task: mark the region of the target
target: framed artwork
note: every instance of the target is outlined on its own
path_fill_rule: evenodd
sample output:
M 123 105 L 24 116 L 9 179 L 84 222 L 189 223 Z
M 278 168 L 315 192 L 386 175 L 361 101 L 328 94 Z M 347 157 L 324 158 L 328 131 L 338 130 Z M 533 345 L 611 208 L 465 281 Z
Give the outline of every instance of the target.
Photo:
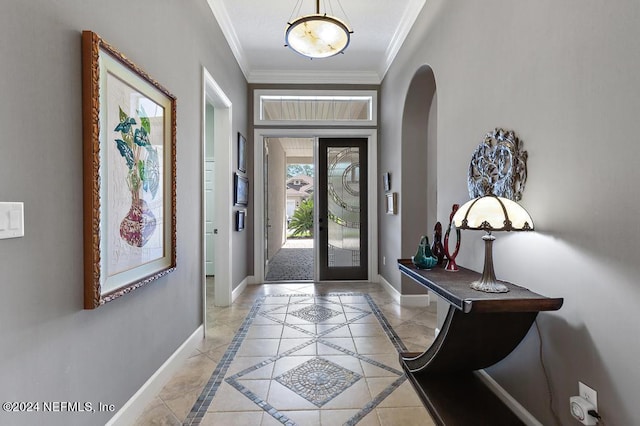
M 383 174 L 383 179 L 384 191 L 386 192 L 390 191 L 391 187 L 391 177 L 389 172 L 387 172 Z
M 246 211 L 242 210 L 238 211 L 236 211 L 236 231 L 243 231 L 245 227 L 245 223 Z
M 234 175 L 234 205 L 239 206 L 248 206 L 249 182 L 247 178 L 236 173 Z
M 393 214 L 393 215 L 397 214 L 397 193 L 393 192 L 395 193 L 392 193 L 386 194 L 386 213 L 389 214 Z
M 176 98 L 127 58 L 93 32 L 82 31 L 82 80 L 83 160 L 84 184 L 83 197 L 84 219 L 84 309 L 93 309 L 130 292 L 173 271 L 176 266 Z
M 240 133 L 238 133 L 238 170 L 241 172 L 246 173 L 247 169 L 246 165 L 247 157 L 247 145 L 245 137 Z

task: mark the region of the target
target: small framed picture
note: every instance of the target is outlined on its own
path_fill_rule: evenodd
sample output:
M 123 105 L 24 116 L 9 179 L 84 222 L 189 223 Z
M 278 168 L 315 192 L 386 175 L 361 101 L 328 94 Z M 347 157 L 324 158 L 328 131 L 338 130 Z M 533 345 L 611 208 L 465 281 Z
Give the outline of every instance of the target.
M 391 187 L 391 177 L 389 172 L 387 172 L 383 174 L 383 179 L 384 191 L 386 192 L 390 191 Z
M 238 133 L 238 170 L 241 172 L 246 173 L 247 169 L 246 163 L 247 161 L 247 145 L 245 137 L 240 133 Z
M 239 206 L 248 206 L 249 183 L 249 179 L 236 173 L 234 175 L 234 205 Z
M 397 193 L 393 192 L 395 193 L 392 193 L 386 194 L 386 213 L 389 214 L 393 214 L 393 215 L 397 214 Z
M 235 225 L 236 231 L 243 231 L 245 228 L 245 223 L 246 211 L 244 210 L 239 210 L 241 211 L 236 211 L 236 221 Z

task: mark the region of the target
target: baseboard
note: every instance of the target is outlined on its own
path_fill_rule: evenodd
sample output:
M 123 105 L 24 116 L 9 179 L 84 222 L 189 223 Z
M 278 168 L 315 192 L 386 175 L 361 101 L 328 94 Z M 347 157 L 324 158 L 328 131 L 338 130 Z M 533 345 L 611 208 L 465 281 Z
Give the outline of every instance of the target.
M 162 365 L 143 385 L 106 424 L 106 426 L 125 426 L 133 424 L 142 413 L 147 406 L 155 397 L 169 380 L 182 368 L 184 363 L 189 357 L 201 342 L 204 337 L 204 328 L 201 324 L 192 334 Z
M 233 303 L 242 293 L 246 288 L 248 284 L 253 277 L 251 277 L 247 276 L 236 288 L 232 290 L 232 294 L 231 303 Z
M 544 426 L 515 399 L 484 370 L 477 370 L 475 373 L 496 396 L 506 405 L 528 426 Z
M 382 286 L 385 291 L 398 303 L 400 303 L 401 299 L 401 293 L 392 286 L 383 276 L 379 275 L 378 277 L 378 281 Z
M 430 294 L 406 295 L 402 294 L 386 280 L 383 276 L 379 275 L 378 280 L 388 294 L 398 303 L 402 306 L 409 307 L 425 307 L 429 306 L 430 302 Z

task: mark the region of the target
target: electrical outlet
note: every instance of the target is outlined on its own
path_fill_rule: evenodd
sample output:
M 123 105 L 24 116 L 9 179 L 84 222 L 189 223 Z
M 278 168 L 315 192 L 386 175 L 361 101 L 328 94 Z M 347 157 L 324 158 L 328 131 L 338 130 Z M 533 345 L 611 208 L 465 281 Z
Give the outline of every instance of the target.
M 386 258 L 387 257 L 383 256 L 382 261 L 383 265 L 386 265 Z
M 570 399 L 570 410 L 571 414 L 576 420 L 580 421 L 583 425 L 590 426 L 597 426 L 597 419 L 589 414 L 589 410 L 594 410 L 594 405 L 580 396 L 571 396 Z
M 589 402 L 594 406 L 596 411 L 598 410 L 597 397 L 597 392 L 593 389 L 581 382 L 579 382 L 579 396 L 580 396 Z

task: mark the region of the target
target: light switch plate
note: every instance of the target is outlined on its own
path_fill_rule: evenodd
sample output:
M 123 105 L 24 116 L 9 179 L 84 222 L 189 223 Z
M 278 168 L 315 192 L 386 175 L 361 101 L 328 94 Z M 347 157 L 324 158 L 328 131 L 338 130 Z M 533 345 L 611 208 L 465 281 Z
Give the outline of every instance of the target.
M 0 239 L 24 237 L 24 202 L 0 202 Z

